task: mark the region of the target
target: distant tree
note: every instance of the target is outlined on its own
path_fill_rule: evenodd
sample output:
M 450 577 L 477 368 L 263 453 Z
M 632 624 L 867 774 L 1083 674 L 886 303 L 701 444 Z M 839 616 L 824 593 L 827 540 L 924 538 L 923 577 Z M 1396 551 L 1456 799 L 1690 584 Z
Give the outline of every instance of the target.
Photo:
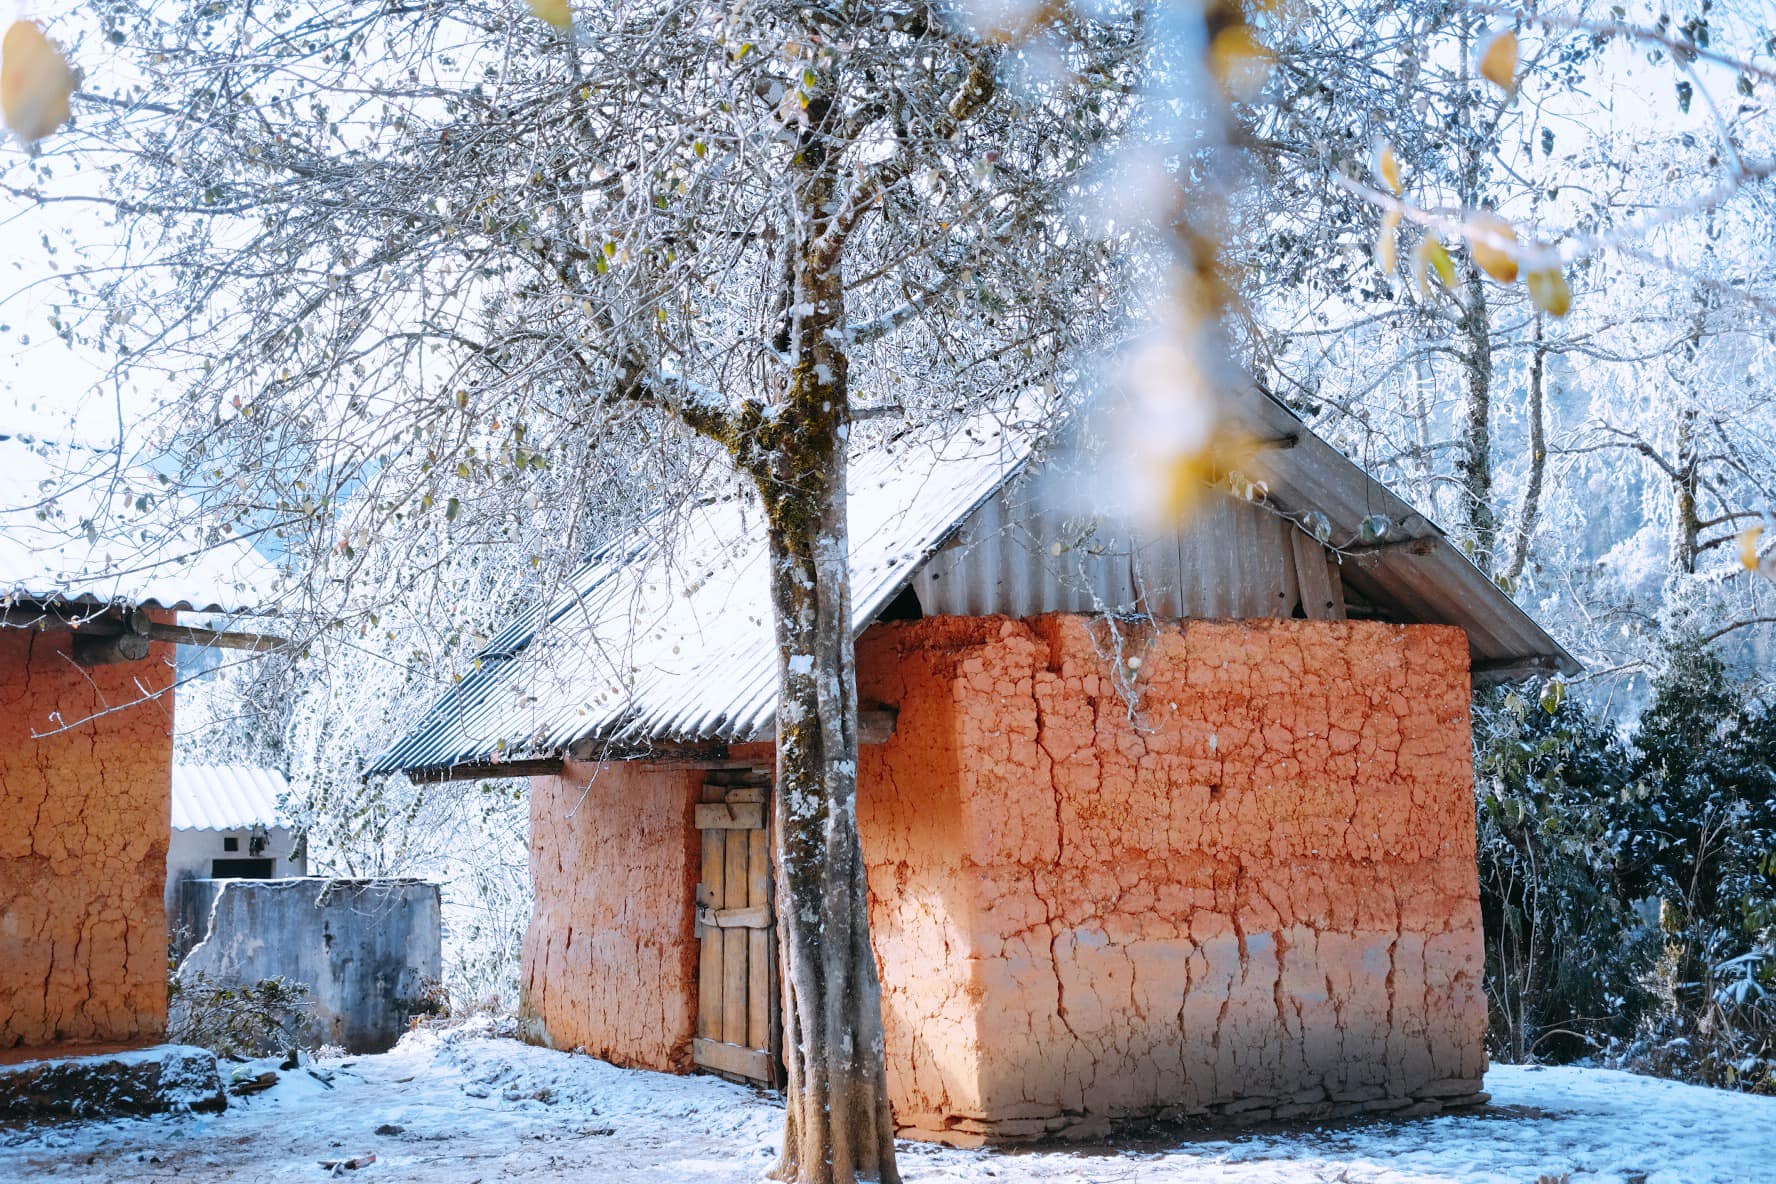
M 1596 1053 L 1640 1070 L 1769 1092 L 1776 1086 L 1776 766 L 1776 712 L 1694 639 L 1670 648 L 1654 684 L 1655 695 L 1630 742 L 1624 743 L 1606 720 L 1550 682 L 1538 699 L 1515 692 L 1489 692 L 1476 700 L 1476 784 L 1480 813 L 1480 866 L 1493 1046 L 1510 1060 L 1563 1060 Z
M 1232 245 L 1246 311 L 1238 341 L 1254 372 L 1357 458 L 1403 485 L 1468 547 L 1470 554 L 1606 670 L 1657 662 L 1662 607 L 1716 620 L 1723 635 L 1776 617 L 1770 583 L 1748 578 L 1732 552 L 1744 532 L 1776 514 L 1776 408 L 1761 377 L 1776 296 L 1768 253 L 1772 140 L 1764 114 L 1776 81 L 1759 21 L 1708 7 L 1669 18 L 1550 4 L 1511 17 L 1487 7 L 1339 1 L 1295 10 L 1273 28 L 1279 68 L 1262 97 L 1240 109 L 1264 184 L 1248 189 Z M 1516 53 L 1509 72 L 1486 73 L 1507 34 Z M 1647 99 L 1633 114 L 1611 104 L 1623 84 Z
M 1622 856 L 1624 881 L 1629 894 L 1660 899 L 1669 957 L 1666 973 L 1670 992 L 1685 1014 L 1697 1015 L 1714 988 L 1714 966 L 1750 951 L 1760 932 L 1770 927 L 1776 902 L 1776 734 L 1771 734 L 1771 710 L 1748 698 L 1746 685 L 1730 676 L 1719 657 L 1691 641 L 1675 647 L 1654 683 L 1655 694 L 1634 735 L 1638 776 L 1621 821 L 1629 838 Z

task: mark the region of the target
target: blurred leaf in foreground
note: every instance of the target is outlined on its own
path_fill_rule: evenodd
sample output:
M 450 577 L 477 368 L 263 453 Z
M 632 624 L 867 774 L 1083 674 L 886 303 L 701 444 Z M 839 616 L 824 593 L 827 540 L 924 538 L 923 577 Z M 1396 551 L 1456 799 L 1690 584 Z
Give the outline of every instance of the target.
M 66 122 L 70 114 L 70 97 L 76 87 L 76 77 L 58 48 L 34 21 L 20 20 L 12 24 L 0 45 L 0 109 L 7 127 L 28 144 L 48 136 Z
M 558 29 L 566 29 L 572 26 L 572 16 L 568 0 L 528 0 L 529 6 L 533 15 Z
M 1760 568 L 1760 559 L 1758 549 L 1760 540 L 1765 528 L 1760 524 L 1755 525 L 1740 533 L 1737 538 L 1740 562 L 1748 570 L 1755 571 Z
M 1479 211 L 1469 219 L 1464 229 L 1470 243 L 1470 252 L 1475 264 L 1488 275 L 1502 283 L 1514 283 L 1520 271 L 1514 249 L 1519 243 L 1518 236 L 1509 222 L 1488 211 Z
M 1510 94 L 1516 93 L 1520 50 L 1518 37 L 1514 31 L 1505 30 L 1492 37 L 1481 48 L 1479 67 L 1481 75 Z
M 1572 293 L 1567 279 L 1558 267 L 1530 272 L 1526 277 L 1526 284 L 1532 300 L 1536 307 L 1555 317 L 1565 317 L 1571 309 Z

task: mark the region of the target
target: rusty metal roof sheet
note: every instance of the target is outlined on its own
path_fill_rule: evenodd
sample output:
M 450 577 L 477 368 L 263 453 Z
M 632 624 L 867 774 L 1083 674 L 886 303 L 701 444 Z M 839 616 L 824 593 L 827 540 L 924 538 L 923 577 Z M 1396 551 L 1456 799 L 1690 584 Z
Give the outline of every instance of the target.
M 435 702 L 419 724 L 375 761 L 370 771 L 438 775 L 457 767 L 557 758 L 579 745 L 746 739 L 769 735 L 776 709 L 777 671 L 762 514 L 751 497 L 737 496 L 691 507 L 668 533 L 663 516 L 594 553 L 561 596 L 516 620 L 478 654 L 473 668 Z M 1313 434 L 1285 406 L 1256 392 L 1238 409 L 1248 428 L 1263 439 L 1293 439 L 1292 447 L 1267 449 L 1253 466 L 1269 485 L 1271 502 L 1288 513 L 1319 509 L 1342 538 L 1354 537 L 1363 518 L 1384 513 L 1418 546 L 1368 554 L 1347 579 L 1373 602 L 1390 605 L 1403 620 L 1457 624 L 1468 630 L 1476 664 L 1528 663 L 1544 669 L 1576 670 L 1578 665 L 1430 522 Z M 1021 473 L 1032 455 L 1036 435 L 988 416 L 941 442 L 904 440 L 852 453 L 849 478 L 850 551 L 854 634 L 861 633 L 973 516 L 1005 513 L 995 496 Z M 971 588 L 959 603 L 992 605 L 1014 588 L 1020 612 L 1079 610 L 1071 599 L 1025 603 L 1039 585 L 976 565 L 982 588 Z M 1005 559 L 1026 567 L 1044 560 L 1033 553 Z M 1112 592 L 1121 582 L 1085 574 Z
M 247 614 L 269 608 L 277 581 L 277 571 L 245 539 L 217 533 L 195 506 L 165 486 L 151 470 L 119 463 L 115 453 L 0 435 L 0 600 L 94 606 L 126 605 Z

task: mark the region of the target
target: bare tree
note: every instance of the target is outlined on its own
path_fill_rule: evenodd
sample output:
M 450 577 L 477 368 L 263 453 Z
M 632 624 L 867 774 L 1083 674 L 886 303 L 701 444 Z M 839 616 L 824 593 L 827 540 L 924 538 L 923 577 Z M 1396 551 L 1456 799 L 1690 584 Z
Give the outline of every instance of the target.
M 1236 245 L 1248 316 L 1241 341 L 1255 371 L 1367 465 L 1405 481 L 1417 502 L 1440 515 L 1480 563 L 1609 671 L 1644 659 L 1681 601 L 1755 622 L 1767 613 L 1767 587 L 1727 558 L 1744 531 L 1771 514 L 1768 399 L 1742 381 L 1759 368 L 1749 343 L 1767 333 L 1771 307 L 1765 262 L 1772 143 L 1761 119 L 1772 80 L 1756 22 L 1709 10 L 1643 27 L 1622 13 L 1594 17 L 1581 6 L 1393 5 L 1350 0 L 1309 7 L 1278 26 L 1276 75 L 1263 100 L 1240 111 L 1267 184 L 1254 188 Z M 1672 555 L 1673 581 L 1635 560 L 1643 533 Z M 1646 109 L 1624 114 L 1607 101 L 1626 78 L 1649 99 Z M 1708 245 L 1727 234 L 1742 246 L 1738 260 L 1720 259 Z M 1522 282 L 1558 264 L 1561 284 Z
M 855 817 L 857 725 L 847 569 L 845 459 L 852 428 L 953 414 L 1066 378 L 1078 345 L 1115 323 L 1119 242 L 1087 231 L 1071 204 L 1095 183 L 1089 169 L 1129 122 L 1144 52 L 1141 9 L 1041 10 L 994 28 L 923 3 L 855 5 L 581 4 L 517 4 L 232 6 L 97 0 L 54 30 L 90 69 L 73 126 L 6 178 L 15 195 L 72 211 L 89 204 L 114 222 L 69 282 L 71 311 L 57 327 L 77 347 L 114 352 L 121 374 L 165 374 L 175 386 L 149 445 L 182 457 L 184 484 L 299 556 L 320 614 L 374 629 L 367 589 L 421 586 L 383 573 L 438 566 L 450 542 L 497 539 L 546 569 L 623 522 L 582 522 L 601 489 L 644 500 L 706 481 L 718 456 L 755 487 L 767 511 L 781 683 L 775 799 L 789 1106 L 781 1175 L 798 1180 L 895 1179 L 877 980 Z M 526 506 L 538 491 L 573 513 Z

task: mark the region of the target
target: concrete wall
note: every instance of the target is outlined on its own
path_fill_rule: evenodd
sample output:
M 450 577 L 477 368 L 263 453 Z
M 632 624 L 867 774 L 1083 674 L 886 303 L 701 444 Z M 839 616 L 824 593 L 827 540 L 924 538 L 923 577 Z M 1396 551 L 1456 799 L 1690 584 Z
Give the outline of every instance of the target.
M 965 1142 L 1092 1127 L 1134 1116 L 1290 1117 L 1439 1105 L 1479 1091 L 1485 1026 L 1471 769 L 1467 643 L 1460 629 L 1359 623 L 1197 622 L 1150 631 L 1121 650 L 1142 708 L 1134 720 L 1110 680 L 1115 648 L 1085 617 L 936 618 L 874 629 L 859 653 L 863 697 L 902 709 L 894 740 L 865 753 L 858 815 L 876 898 L 871 917 L 883 970 L 892 1096 L 904 1134 Z
M 171 830 L 168 852 L 164 898 L 174 957 L 181 957 L 203 936 L 198 926 L 182 925 L 180 914 L 181 886 L 185 881 L 211 878 L 214 860 L 252 858 L 249 844 L 255 832 L 266 835 L 269 843 L 259 857 L 272 860 L 271 878 L 294 878 L 307 876 L 306 850 L 294 831 L 286 827 L 271 827 L 256 831 L 182 828 Z M 229 837 L 236 840 L 237 851 L 226 851 L 225 842 Z M 202 919 L 207 923 L 207 908 Z
M 688 1071 L 696 1021 L 698 947 L 694 921 L 694 892 L 700 873 L 700 843 L 692 822 L 703 775 L 697 772 L 654 769 L 641 764 L 599 765 L 572 763 L 561 776 L 532 779 L 532 859 L 536 906 L 523 949 L 523 992 L 520 1008 L 529 1039 L 558 1048 L 580 1048 L 619 1065 Z
M 148 1043 L 161 1037 L 165 1027 L 167 934 L 163 895 L 170 816 L 173 710 L 171 694 L 143 703 L 143 694 L 172 686 L 173 646 L 155 644 L 146 660 L 81 670 L 70 658 L 71 635 L 0 628 L 0 1049 L 58 1043 Z M 55 736 L 34 736 L 111 708 L 122 709 Z
M 385 1052 L 407 1029 L 410 1016 L 427 1008 L 429 996 L 442 975 L 440 896 L 438 885 L 410 879 L 344 880 L 315 878 L 288 880 L 189 880 L 182 890 L 193 902 L 182 907 L 201 911 L 201 900 L 210 899 L 207 936 L 182 960 L 177 973 L 182 983 L 195 983 L 201 977 L 214 985 L 246 985 L 277 976 L 309 986 L 312 1008 L 308 1029 L 293 1035 L 305 1045 L 335 1044 L 357 1053 Z

